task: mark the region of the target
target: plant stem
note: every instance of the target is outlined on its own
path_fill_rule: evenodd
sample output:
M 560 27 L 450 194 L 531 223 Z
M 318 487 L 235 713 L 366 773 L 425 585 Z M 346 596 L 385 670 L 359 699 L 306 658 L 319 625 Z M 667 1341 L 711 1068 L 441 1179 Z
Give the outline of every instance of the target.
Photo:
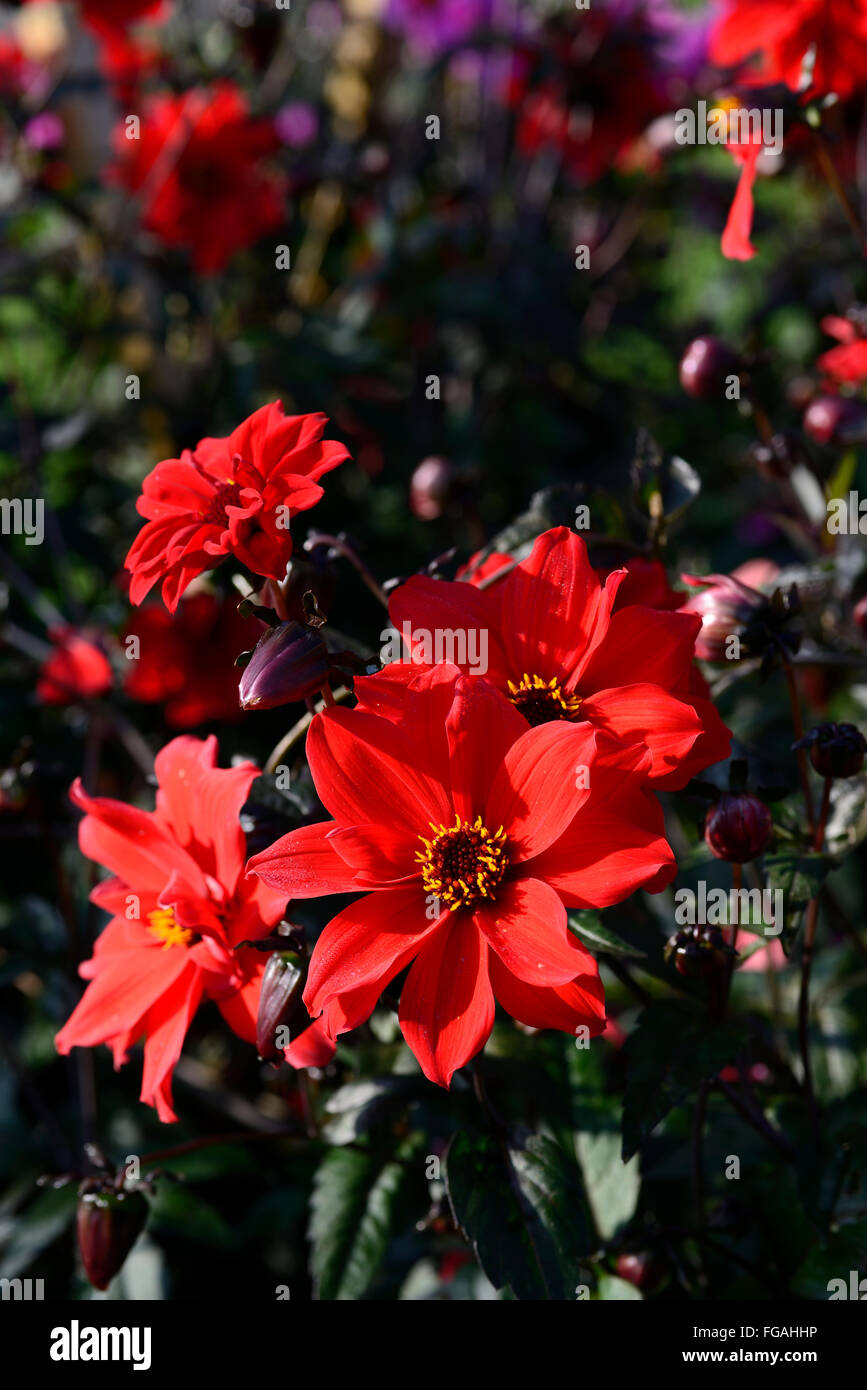
M 783 1154 L 789 1161 L 795 1157 L 796 1151 L 786 1136 L 768 1121 L 758 1104 L 752 1104 L 742 1097 L 731 1084 L 717 1077 L 715 1084 L 744 1120 L 749 1125 Z
M 792 719 L 796 742 L 803 740 L 804 728 L 795 674 L 791 659 L 781 644 L 779 648 L 782 661 L 782 665 L 788 687 Z M 801 784 L 810 834 L 814 834 L 814 806 L 806 751 L 803 747 L 796 750 Z
M 818 920 L 819 894 L 808 903 L 806 914 L 798 1010 L 798 1028 L 799 1046 L 802 1063 L 804 1086 L 814 1139 L 818 1145 L 819 1139 L 819 1127 L 809 1048 L 809 992 L 815 937 Z M 832 778 L 825 778 L 819 820 L 813 840 L 813 851 L 820 853 L 824 843 L 825 827 L 829 809 Z
M 304 545 L 305 551 L 312 551 L 316 546 L 327 545 L 342 555 L 349 561 L 359 574 L 366 586 L 388 612 L 388 597 L 371 572 L 350 545 L 338 537 L 325 533 L 313 532 L 308 538 Z

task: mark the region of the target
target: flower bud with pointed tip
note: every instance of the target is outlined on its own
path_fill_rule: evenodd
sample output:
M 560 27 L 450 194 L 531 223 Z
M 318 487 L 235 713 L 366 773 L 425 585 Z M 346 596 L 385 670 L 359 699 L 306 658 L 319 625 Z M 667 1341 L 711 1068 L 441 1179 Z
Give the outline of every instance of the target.
M 89 1189 L 86 1181 L 79 1189 L 76 1222 L 78 1244 L 85 1272 L 91 1285 L 98 1290 L 105 1290 L 123 1265 L 131 1249 L 147 1220 L 149 1206 L 141 1193 L 120 1191 L 100 1185 Z
M 263 633 L 243 671 L 239 687 L 239 701 L 243 709 L 268 709 L 290 702 L 304 700 L 321 689 L 327 678 L 330 663 L 327 647 L 318 633 L 294 621 L 268 629 Z
M 264 1061 L 280 1061 L 284 1049 L 277 1044 L 277 1030 L 282 1024 L 291 1029 L 292 1016 L 298 1012 L 305 980 L 304 973 L 291 953 L 275 951 L 269 958 L 262 979 L 257 1020 L 257 1049 L 259 1057 Z
M 825 778 L 846 779 L 857 775 L 863 768 L 867 742 L 858 728 L 850 723 L 830 723 L 813 728 L 795 747 L 809 747 L 810 760 L 815 771 Z
M 768 807 L 756 797 L 746 793 L 724 793 L 708 812 L 705 823 L 704 839 L 715 857 L 728 862 L 742 864 L 761 855 L 769 843 L 773 827 L 772 815 Z

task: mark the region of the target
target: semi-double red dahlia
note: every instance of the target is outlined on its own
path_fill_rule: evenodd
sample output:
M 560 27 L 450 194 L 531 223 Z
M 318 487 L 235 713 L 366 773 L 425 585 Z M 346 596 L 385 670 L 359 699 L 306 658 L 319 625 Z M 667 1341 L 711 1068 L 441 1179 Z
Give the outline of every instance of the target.
M 815 56 L 811 94 L 835 93 L 844 99 L 867 85 L 867 0 L 726 0 L 725 10 L 712 32 L 710 50 L 713 61 L 724 66 L 736 66 L 751 60 L 753 77 L 764 83 L 784 83 L 794 91 L 799 89 L 806 57 L 811 49 Z
M 671 880 L 675 867 L 657 799 L 641 785 L 651 756 L 641 745 L 627 749 L 589 724 L 551 723 L 533 729 L 492 685 L 462 676 L 455 666 L 441 665 L 419 673 L 404 693 L 405 716 L 401 725 L 361 710 L 330 709 L 316 716 L 307 739 L 308 762 L 320 797 L 334 819 L 292 832 L 249 861 L 249 871 L 293 899 L 332 893 L 364 893 L 326 926 L 313 951 L 303 1002 L 333 1036 L 365 1021 L 383 989 L 409 965 L 400 1000 L 400 1028 L 428 1078 L 442 1085 L 484 1046 L 494 1024 L 495 1000 L 522 1023 L 573 1032 L 583 1024 L 593 1036 L 604 1028 L 604 998 L 594 959 L 567 929 L 565 907 L 609 906 L 641 887 L 657 892 Z
M 324 494 L 317 480 L 350 456 L 342 444 L 321 439 L 328 418 L 321 414 L 286 416 L 279 401 L 260 408 L 227 437 L 202 439 L 193 450 L 184 450 L 180 458 L 162 461 L 144 480 L 137 509 L 147 520 L 131 547 L 124 564 L 132 573 L 129 598 L 138 605 L 158 580 L 162 580 L 162 596 L 171 613 L 191 580 L 230 553 L 256 575 L 282 580 L 293 548 L 289 524 L 296 513 L 310 509 Z
M 403 687 L 420 664 L 436 659 L 437 645 L 466 672 L 496 685 L 530 726 L 559 721 L 591 724 L 626 746 L 644 742 L 653 758 L 645 776 L 658 788 L 682 788 L 696 772 L 728 755 L 731 737 L 695 675 L 693 660 L 701 621 L 694 616 L 630 603 L 618 609 L 616 599 L 627 572 L 617 570 L 602 582 L 590 563 L 585 544 L 576 534 L 561 526 L 538 538 L 530 556 L 488 589 L 416 575 L 395 591 L 388 608 L 393 625 L 411 648 L 412 660 L 391 663 L 381 674 L 357 681 L 357 694 L 363 707 L 400 720 Z
M 111 799 L 89 797 L 78 779 L 71 790 L 72 800 L 86 812 L 78 830 L 82 854 L 111 870 L 112 876 L 99 884 L 90 899 L 113 915 L 96 942 L 93 956 L 79 971 L 90 982 L 78 1006 L 55 1040 L 64 1055 L 76 1046 L 109 1045 L 119 1067 L 139 1038 L 145 1038 L 141 1101 L 155 1106 L 162 1121 L 175 1121 L 170 1080 L 191 1020 L 202 998 L 213 998 L 232 1029 L 247 1041 L 255 1042 L 258 999 L 265 957 L 250 946 L 235 950 L 239 943 L 266 936 L 282 915 L 286 896 L 244 875 L 245 841 L 238 815 L 258 770 L 251 762 L 222 771 L 216 767 L 217 742 L 213 735 L 204 742 L 182 735 L 162 749 L 155 762 L 158 785 L 156 811 L 148 812 Z
M 154 96 L 144 104 L 137 138 L 131 138 L 126 123 L 118 130 L 115 161 L 108 178 L 143 199 L 142 224 L 166 245 L 190 250 L 195 270 L 203 274 L 221 271 L 237 251 L 251 246 L 285 222 L 285 179 L 262 160 L 279 148 L 279 139 L 270 121 L 251 118 L 245 96 L 232 82 L 221 81 L 208 88 L 197 88 L 185 93 Z

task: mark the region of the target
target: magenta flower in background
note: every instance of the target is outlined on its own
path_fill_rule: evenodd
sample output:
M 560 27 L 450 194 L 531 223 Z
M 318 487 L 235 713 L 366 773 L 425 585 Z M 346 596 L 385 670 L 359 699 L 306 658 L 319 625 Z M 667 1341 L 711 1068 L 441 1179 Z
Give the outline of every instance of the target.
M 500 0 L 388 0 L 382 21 L 386 29 L 403 35 L 410 46 L 419 57 L 432 59 L 481 30 L 494 29 L 516 30 L 519 16 L 517 7 Z
M 285 144 L 293 148 L 302 148 L 310 145 L 317 137 L 319 126 L 318 115 L 314 107 L 307 101 L 292 101 L 281 107 L 274 118 L 274 128 L 280 140 Z

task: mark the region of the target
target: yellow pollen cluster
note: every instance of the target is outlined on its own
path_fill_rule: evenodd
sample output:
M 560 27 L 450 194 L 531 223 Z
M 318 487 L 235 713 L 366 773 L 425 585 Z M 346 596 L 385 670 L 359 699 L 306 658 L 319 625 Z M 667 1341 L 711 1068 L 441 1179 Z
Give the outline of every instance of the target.
M 172 908 L 158 908 L 147 914 L 150 931 L 163 941 L 164 950 L 176 945 L 188 945 L 194 940 L 194 933 L 190 930 L 181 926 L 177 921 Z
M 493 898 L 509 863 L 506 851 L 506 834 L 502 826 L 493 834 L 484 826 L 479 815 L 471 825 L 457 816 L 453 827 L 430 825 L 434 835 L 431 841 L 420 836 L 424 849 L 416 853 L 416 859 L 421 864 L 423 883 L 428 892 L 435 894 L 450 911 L 466 906 L 479 898 Z
M 582 701 L 581 697 L 564 692 L 557 677 L 553 677 L 547 682 L 539 676 L 524 674 L 519 684 L 508 681 L 509 698 L 533 726 L 559 719 L 572 719 L 578 714 Z

